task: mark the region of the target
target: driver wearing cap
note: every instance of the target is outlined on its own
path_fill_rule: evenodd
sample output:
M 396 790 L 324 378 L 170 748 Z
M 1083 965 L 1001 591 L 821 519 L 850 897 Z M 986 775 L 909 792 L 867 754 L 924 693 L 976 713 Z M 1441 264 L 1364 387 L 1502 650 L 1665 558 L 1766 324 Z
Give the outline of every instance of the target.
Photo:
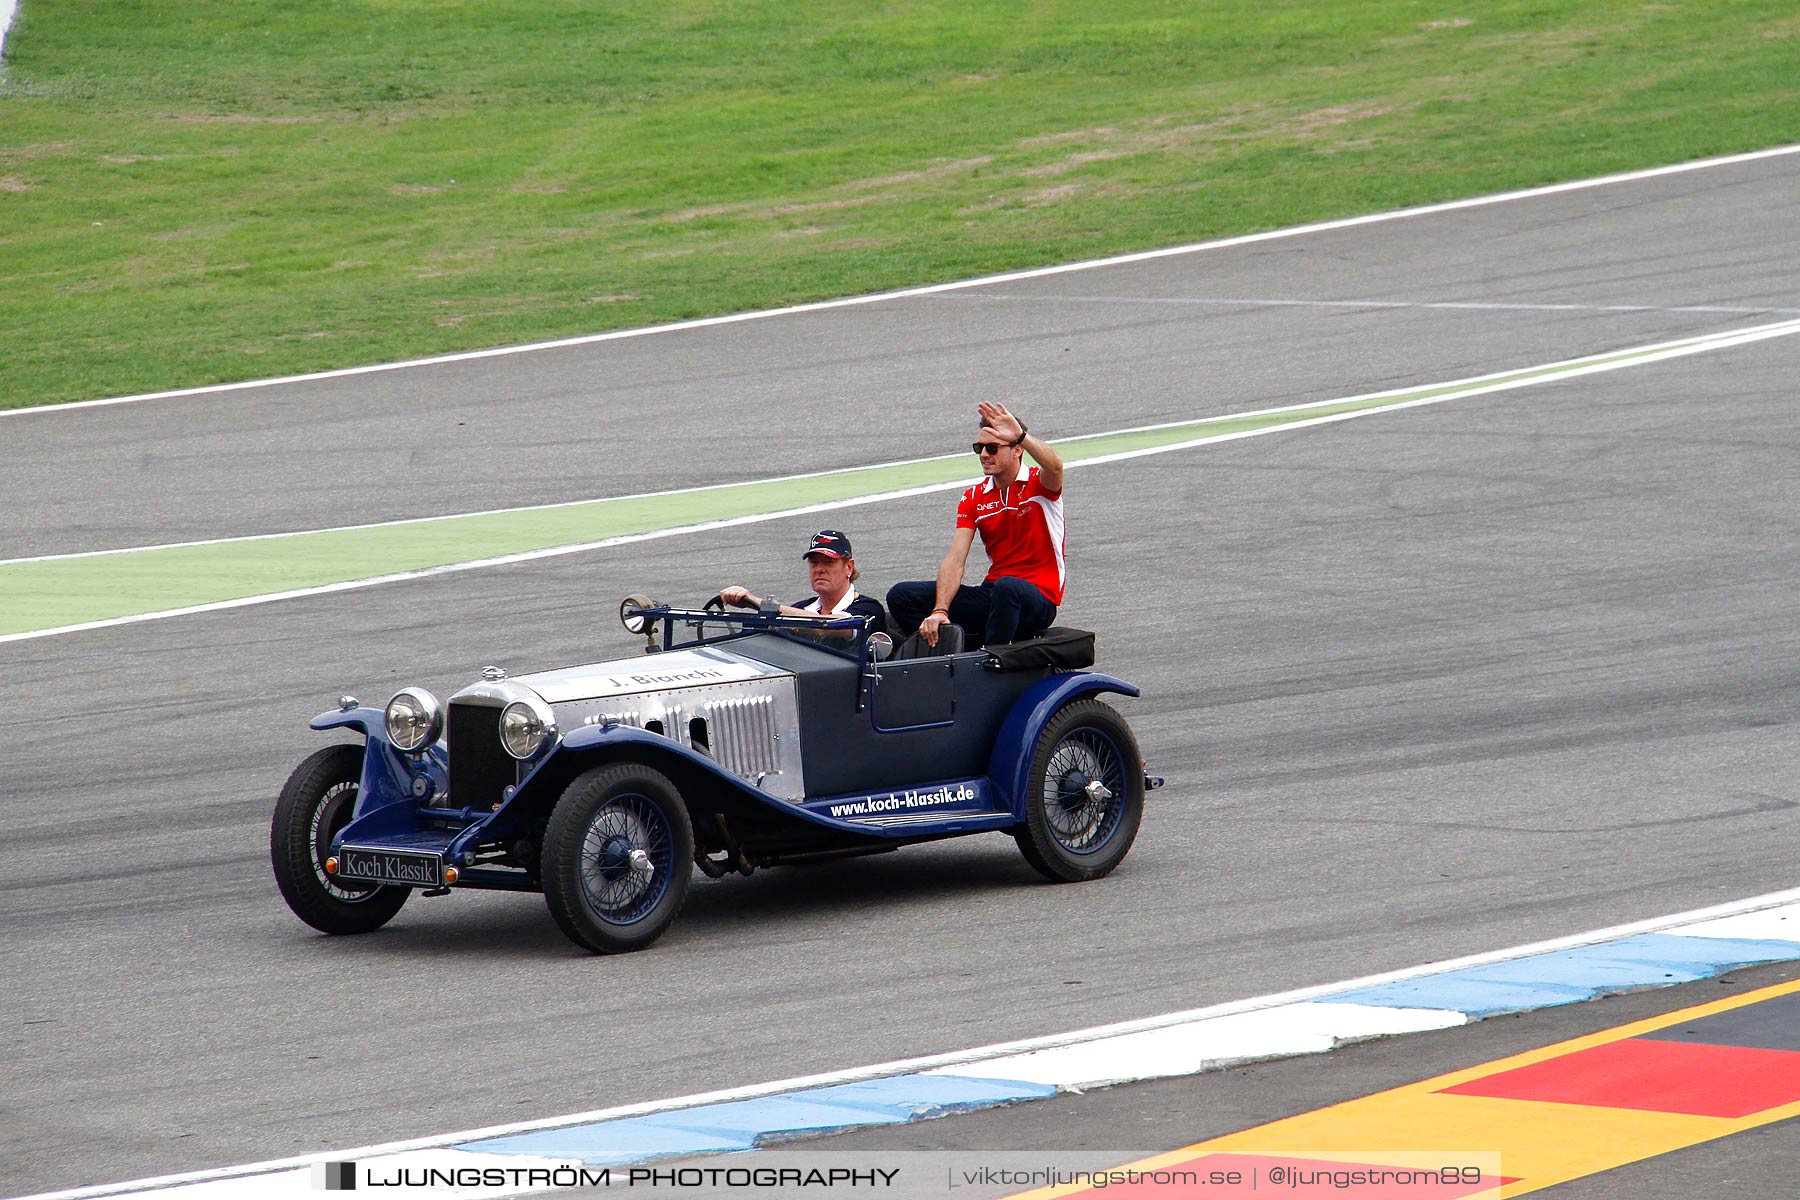
M 781 614 L 792 616 L 856 616 L 873 618 L 871 632 L 887 632 L 887 614 L 878 600 L 859 594 L 854 583 L 860 577 L 847 536 L 839 530 L 821 530 L 813 536 L 803 556 L 809 567 L 809 579 L 813 595 L 795 604 L 778 606 Z M 728 605 L 752 608 L 761 608 L 764 600 L 736 584 L 720 590 L 720 599 Z

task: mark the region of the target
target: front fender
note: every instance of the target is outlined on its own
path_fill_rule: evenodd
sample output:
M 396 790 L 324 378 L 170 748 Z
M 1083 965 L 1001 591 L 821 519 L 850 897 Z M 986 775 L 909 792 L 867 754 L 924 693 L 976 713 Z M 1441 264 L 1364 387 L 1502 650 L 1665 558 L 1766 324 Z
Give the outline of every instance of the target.
M 715 760 L 684 743 L 633 726 L 608 724 L 577 727 L 562 737 L 544 758 L 536 762 L 495 818 L 516 820 L 533 811 L 549 811 L 573 779 L 594 764 L 599 756 L 608 751 L 623 751 L 634 756 L 675 760 L 684 768 L 701 773 L 702 778 L 747 798 L 753 798 L 767 805 L 780 805 L 778 798 L 767 795 L 721 767 Z
M 442 766 L 442 744 L 432 748 L 416 771 L 400 753 L 394 749 L 387 737 L 384 710 L 365 706 L 347 709 L 338 709 L 319 714 L 309 722 L 311 729 L 322 731 L 340 728 L 352 728 L 363 734 L 366 740 L 364 760 L 354 818 L 359 820 L 373 811 L 413 800 L 412 785 L 414 773 L 425 774 L 435 790 L 441 790 L 445 781 Z M 427 764 L 435 765 L 435 772 Z
M 677 780 L 691 812 L 706 812 L 709 806 L 702 789 L 715 788 L 743 803 L 755 805 L 758 811 L 812 825 L 836 829 L 840 826 L 801 807 L 764 791 L 725 769 L 716 760 L 684 743 L 653 732 L 626 725 L 581 726 L 567 733 L 547 756 L 538 762 L 488 825 L 493 832 L 529 829 L 551 810 L 571 781 L 610 752 L 647 762 L 681 778 Z
M 334 709 L 315 716 L 309 723 L 311 730 L 320 731 L 347 727 L 353 728 L 364 734 L 386 739 L 384 710 L 362 705 L 349 708 Z
M 696 750 L 687 744 L 650 731 L 627 725 L 591 725 L 578 727 L 562 737 L 551 754 L 535 768 L 518 789 L 523 794 L 558 756 L 577 756 L 602 747 L 640 746 L 661 754 L 670 755 L 704 771 L 707 775 L 749 796 L 776 803 L 780 801 L 732 774 L 711 757 Z M 575 773 L 586 768 L 584 763 Z
M 1016 701 L 994 743 L 987 772 L 1000 798 L 1020 820 L 1024 820 L 1031 766 L 1039 736 L 1053 715 L 1068 703 L 1087 694 L 1112 693 L 1136 697 L 1141 693 L 1135 685 L 1109 675 L 1084 672 L 1052 675 L 1032 686 Z

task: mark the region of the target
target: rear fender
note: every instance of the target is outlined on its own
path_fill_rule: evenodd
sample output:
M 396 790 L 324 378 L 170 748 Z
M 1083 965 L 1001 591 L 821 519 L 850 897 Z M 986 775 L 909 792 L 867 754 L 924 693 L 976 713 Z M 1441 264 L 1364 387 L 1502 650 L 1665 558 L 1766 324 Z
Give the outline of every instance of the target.
M 1051 675 L 1030 688 L 1015 703 L 994 743 L 988 773 L 999 799 L 1020 819 L 1024 820 L 1030 772 L 1038 738 L 1055 713 L 1070 702 L 1085 696 L 1110 692 L 1135 697 L 1141 693 L 1135 685 L 1105 674 L 1083 672 Z

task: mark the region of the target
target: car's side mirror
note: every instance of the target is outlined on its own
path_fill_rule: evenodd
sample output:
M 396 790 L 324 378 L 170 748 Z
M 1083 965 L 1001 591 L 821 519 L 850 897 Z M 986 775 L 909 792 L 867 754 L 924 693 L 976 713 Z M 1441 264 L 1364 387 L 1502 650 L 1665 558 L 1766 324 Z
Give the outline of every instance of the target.
M 871 635 L 868 640 L 868 652 L 872 661 L 879 662 L 887 660 L 893 653 L 895 644 L 891 636 L 884 632 L 878 632 Z
M 620 604 L 620 617 L 622 625 L 628 633 L 635 635 L 645 635 L 651 630 L 652 618 L 632 610 L 656 607 L 656 602 L 642 595 L 634 594 L 626 597 Z

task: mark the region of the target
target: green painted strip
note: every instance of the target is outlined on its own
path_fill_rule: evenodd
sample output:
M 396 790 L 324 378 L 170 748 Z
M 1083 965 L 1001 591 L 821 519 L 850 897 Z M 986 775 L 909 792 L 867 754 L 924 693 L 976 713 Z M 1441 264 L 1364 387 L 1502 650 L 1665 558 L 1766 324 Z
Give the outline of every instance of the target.
M 555 507 L 452 516 L 376 528 L 339 529 L 184 547 L 164 547 L 0 565 L 0 637 L 284 593 L 531 552 L 862 499 L 908 489 L 953 486 L 976 475 L 967 455 L 907 463 L 886 464 L 788 480 L 746 482 L 647 497 L 603 499 Z M 1070 465 L 1109 456 L 1168 448 L 1330 417 L 1372 411 L 1653 358 L 1723 339 L 1716 335 L 1396 393 L 1333 401 L 1292 409 L 1204 419 L 1155 428 L 1061 439 L 1057 449 Z

